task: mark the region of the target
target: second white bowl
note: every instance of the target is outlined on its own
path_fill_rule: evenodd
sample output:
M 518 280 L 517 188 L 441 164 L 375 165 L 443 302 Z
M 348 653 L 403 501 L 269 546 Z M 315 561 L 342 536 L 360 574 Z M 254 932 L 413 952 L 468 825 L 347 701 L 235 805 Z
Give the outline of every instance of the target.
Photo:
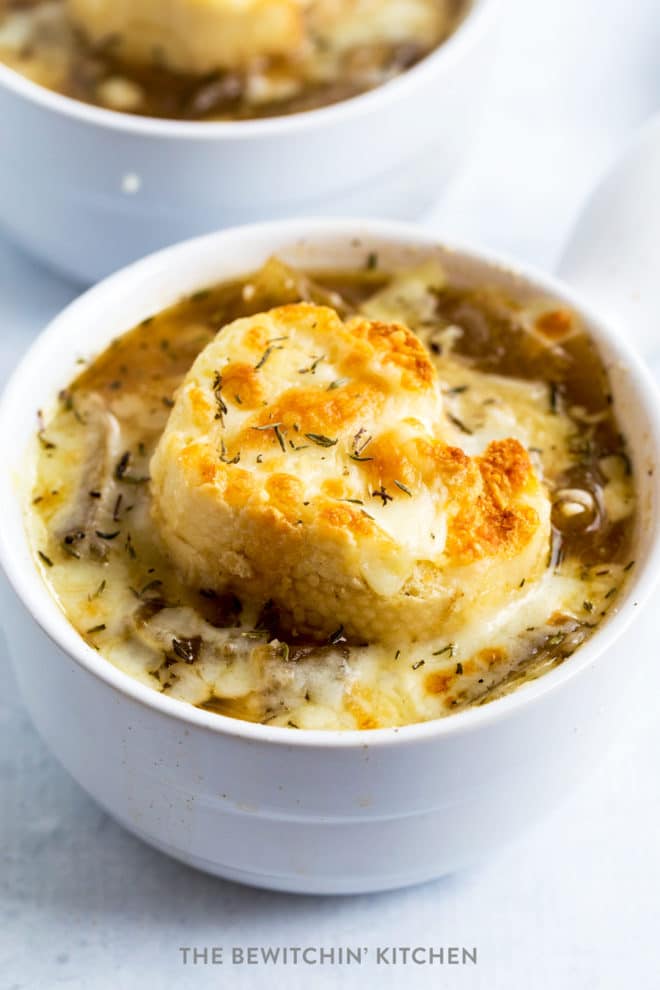
M 0 159 L 0 223 L 29 252 L 66 275 L 89 283 L 167 244 L 230 225 L 314 213 L 412 219 L 437 198 L 469 149 L 493 54 L 500 0 L 474 0 L 474 7 L 456 33 L 425 60 L 396 79 L 362 96 L 316 111 L 265 120 L 214 123 L 167 121 L 131 116 L 86 105 L 37 86 L 0 64 L 0 118 L 5 138 Z

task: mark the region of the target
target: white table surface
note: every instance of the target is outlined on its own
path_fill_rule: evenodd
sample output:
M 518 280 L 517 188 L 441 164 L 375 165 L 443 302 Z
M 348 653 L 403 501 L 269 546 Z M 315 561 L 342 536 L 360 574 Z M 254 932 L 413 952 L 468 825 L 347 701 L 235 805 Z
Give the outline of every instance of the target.
M 622 665 L 648 660 L 643 686 L 600 770 L 549 820 L 478 868 L 423 887 L 372 897 L 321 899 L 291 897 L 249 890 L 198 874 L 141 844 L 96 807 L 50 756 L 26 718 L 10 669 L 2 636 L 12 635 L 6 588 L 0 578 L 0 988 L 124 990 L 139 988 L 257 987 L 287 983 L 289 987 L 439 987 L 500 990 L 656 990 L 660 983 L 660 772 L 660 668 L 651 661 L 658 656 L 658 621 L 652 609 L 622 649 Z M 487 113 L 471 165 L 428 221 L 443 236 L 479 242 L 550 268 L 555 262 L 582 199 L 622 142 L 660 103 L 660 11 L 657 0 L 510 0 L 497 71 L 488 96 Z M 477 945 L 478 966 L 374 968 L 242 968 L 182 965 L 179 946 L 327 946 L 336 945 Z M 44 323 L 78 291 L 35 265 L 0 238 L 0 382 Z

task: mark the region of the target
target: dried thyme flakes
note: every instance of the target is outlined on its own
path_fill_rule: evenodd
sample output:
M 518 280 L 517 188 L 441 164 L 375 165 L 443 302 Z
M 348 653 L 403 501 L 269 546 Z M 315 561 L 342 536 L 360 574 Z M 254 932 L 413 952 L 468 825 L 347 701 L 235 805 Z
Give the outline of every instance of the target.
M 298 369 L 298 374 L 315 374 L 317 368 L 320 363 L 325 360 L 326 354 L 316 357 L 308 367 Z
M 88 595 L 88 600 L 92 601 L 101 596 L 103 593 L 107 585 L 106 579 L 103 579 L 97 588 L 94 592 Z
M 252 427 L 255 431 L 266 432 L 272 429 L 282 451 L 286 453 L 287 449 L 284 437 L 281 431 L 282 422 L 271 424 L 266 424 Z M 261 463 L 258 456 L 257 462 Z
M 310 433 L 305 433 L 304 436 L 319 446 L 328 448 L 335 446 L 338 442 L 338 438 L 331 438 L 322 434 Z
M 373 438 L 370 434 L 364 440 L 363 438 L 366 431 L 364 428 L 360 428 L 353 439 L 352 450 L 349 454 L 349 457 L 356 462 L 364 462 L 374 460 L 369 456 L 363 456 L 366 449 L 371 442 Z
M 274 351 L 283 349 L 282 346 L 278 346 L 270 344 L 265 350 L 261 357 L 257 363 L 254 367 L 255 370 L 259 370 L 264 367 L 264 366 Z M 275 338 L 278 339 L 286 339 L 284 338 Z
M 468 435 L 473 435 L 474 431 L 468 427 L 465 423 L 456 416 L 448 412 L 447 417 L 453 425 L 457 427 L 463 434 Z
M 452 642 L 437 651 L 433 652 L 432 656 L 441 656 L 447 653 L 451 659 L 455 654 L 456 644 Z
M 128 469 L 131 462 L 131 451 L 125 451 L 122 455 L 115 468 L 114 474 L 115 480 L 128 484 L 143 484 L 149 482 L 149 477 L 132 475 L 128 473 Z
M 227 414 L 228 410 L 227 406 L 221 394 L 223 383 L 222 375 L 216 371 L 214 375 L 212 389 L 216 404 L 216 408 L 215 419 L 220 421 L 221 425 L 224 426 L 224 416 Z
M 387 506 L 388 502 L 394 501 L 393 497 L 388 493 L 384 485 L 381 485 L 379 489 L 372 491 L 372 497 L 381 499 L 383 506 Z
M 225 440 L 221 440 L 220 461 L 228 465 L 235 465 L 239 463 L 241 458 L 240 450 L 233 458 L 228 458 L 226 447 L 224 441 Z

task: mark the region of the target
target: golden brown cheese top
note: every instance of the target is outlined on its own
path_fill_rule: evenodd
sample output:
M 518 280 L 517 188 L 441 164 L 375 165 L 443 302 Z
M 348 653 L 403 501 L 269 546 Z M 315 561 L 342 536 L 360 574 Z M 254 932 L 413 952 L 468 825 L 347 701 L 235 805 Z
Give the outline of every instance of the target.
M 524 573 L 529 578 L 545 565 L 549 542 L 549 500 L 522 445 L 515 438 L 492 442 L 476 457 L 445 441 L 451 433 L 435 368 L 419 337 L 403 325 L 358 317 L 343 322 L 331 308 L 300 302 L 230 323 L 201 353 L 182 386 L 151 465 L 154 517 L 177 566 L 201 586 L 273 598 L 289 617 L 291 628 L 326 633 L 341 624 L 354 638 L 388 639 L 406 628 L 428 633 L 459 619 L 462 610 L 507 594 Z M 474 565 L 481 567 L 477 587 L 467 592 L 475 580 Z

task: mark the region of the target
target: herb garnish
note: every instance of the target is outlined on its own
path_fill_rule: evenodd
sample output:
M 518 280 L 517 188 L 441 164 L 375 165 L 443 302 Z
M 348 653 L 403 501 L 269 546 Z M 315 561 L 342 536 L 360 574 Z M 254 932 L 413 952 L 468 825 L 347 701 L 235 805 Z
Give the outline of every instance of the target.
M 401 482 L 395 479 L 394 481 L 394 485 L 406 494 L 411 497 L 413 496 L 412 491 L 405 485 Z
M 329 636 L 328 641 L 328 645 L 336 645 L 340 643 L 346 642 L 346 638 L 343 624 Z
M 56 445 L 51 441 L 47 439 L 42 428 L 38 433 L 38 439 L 41 446 L 44 450 L 51 450 L 56 449 Z
M 624 464 L 624 468 L 626 476 L 632 476 L 632 465 L 629 455 L 624 451 L 619 451 L 618 455 Z
M 87 635 L 89 635 L 103 631 L 107 628 L 105 623 L 101 623 L 87 630 Z
M 342 378 L 335 380 L 330 383 L 327 388 L 328 391 L 337 389 L 344 385 L 348 383 L 349 379 L 347 378 Z
M 98 587 L 95 592 L 88 595 L 88 600 L 91 601 L 97 598 L 102 594 L 106 587 L 106 581 L 107 580 L 103 579 Z
M 373 438 L 370 434 L 361 444 L 360 442 L 366 431 L 364 427 L 361 427 L 353 438 L 353 448 L 356 453 L 361 454 L 366 448 Z
M 468 427 L 457 417 L 451 413 L 448 412 L 447 415 L 448 419 L 463 433 L 467 435 L 473 435 L 473 430 Z
M 593 611 L 594 607 L 594 603 L 588 600 L 583 601 L 583 609 L 589 613 Z
M 457 675 L 462 675 L 464 671 L 463 670 L 463 666 L 461 662 L 456 663 L 456 671 L 455 671 Z
M 425 664 L 425 660 L 421 659 L 412 664 L 412 670 L 416 670 L 420 668 Z
M 85 421 L 78 411 L 75 406 L 72 392 L 68 389 L 63 389 L 58 393 L 58 398 L 62 405 L 64 411 L 71 412 L 79 423 L 84 423 Z
M 287 450 L 284 438 L 280 430 L 279 424 L 276 424 L 273 428 L 276 437 L 280 446 L 282 452 L 287 452 Z
M 552 380 L 549 384 L 549 398 L 550 410 L 552 414 L 556 414 L 558 410 L 559 391 L 559 387 L 557 383 Z
M 305 433 L 305 437 L 321 447 L 326 447 L 326 448 L 334 446 L 338 443 L 338 438 L 333 439 L 321 434 L 311 433 Z
M 286 452 L 286 445 L 280 429 L 282 422 L 272 424 L 266 424 L 252 427 L 252 429 L 262 432 L 273 430 L 279 444 L 283 452 Z M 257 462 L 260 463 L 259 457 L 257 457 Z
M 383 506 L 387 506 L 388 502 L 394 500 L 392 496 L 387 492 L 384 485 L 381 485 L 379 489 L 372 492 L 372 497 L 377 497 L 382 500 Z
M 227 413 L 228 409 L 222 397 L 221 392 L 223 384 L 222 375 L 217 371 L 215 371 L 212 387 L 216 403 L 216 410 L 215 419 L 220 421 L 222 426 L 224 426 L 224 417 Z
M 315 374 L 316 369 L 319 363 L 326 359 L 324 354 L 314 359 L 312 363 L 309 367 L 305 368 L 298 369 L 298 374 Z
M 195 292 L 189 297 L 189 301 L 193 303 L 201 302 L 210 296 L 210 288 L 205 288 Z
M 268 359 L 275 350 L 279 350 L 284 349 L 280 346 L 278 347 L 273 345 L 269 345 L 264 352 L 258 362 L 254 367 L 255 370 L 259 370 L 264 366 Z
M 433 652 L 432 656 L 440 656 L 446 653 L 449 653 L 450 658 L 454 656 L 456 645 L 454 642 L 448 644 L 440 650 Z
M 53 567 L 53 562 L 45 553 L 38 549 L 38 555 L 45 565 L 49 567 Z
M 126 474 L 131 460 L 131 455 L 130 451 L 125 451 L 121 457 L 115 468 L 114 474 L 115 480 L 130 484 L 142 484 L 149 481 L 149 476 L 133 476 Z
M 361 444 L 360 441 L 365 431 L 364 426 L 358 431 L 353 439 L 353 450 L 349 453 L 349 457 L 356 462 L 364 462 L 373 460 L 373 458 L 368 456 L 362 456 L 364 451 L 374 437 L 368 436 Z
M 225 444 L 223 439 L 221 440 L 221 444 L 220 461 L 226 464 L 231 465 L 239 464 L 241 456 L 240 451 L 232 458 L 228 458 Z
M 106 533 L 96 530 L 95 534 L 98 538 L 106 541 L 110 541 L 115 539 L 119 535 L 121 531 L 119 530 L 110 533 Z

